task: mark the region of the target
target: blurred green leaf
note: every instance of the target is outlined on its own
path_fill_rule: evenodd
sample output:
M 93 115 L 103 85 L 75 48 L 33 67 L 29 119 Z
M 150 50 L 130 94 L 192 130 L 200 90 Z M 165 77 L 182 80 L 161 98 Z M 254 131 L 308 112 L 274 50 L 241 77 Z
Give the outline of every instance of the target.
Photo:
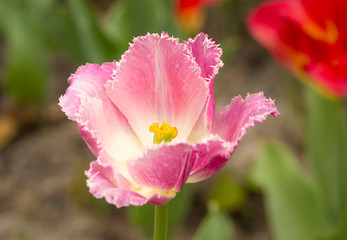
M 346 240 L 347 238 L 347 209 L 345 209 L 344 213 L 343 218 L 341 218 L 338 224 L 336 224 L 335 228 L 334 228 L 328 232 L 328 233 L 323 236 L 316 239 L 314 240 Z
M 149 204 L 145 204 L 145 205 L 138 207 L 136 207 L 132 206 L 127 208 L 129 218 L 132 223 L 141 229 L 141 230 L 145 235 L 145 236 L 149 237 L 153 235 L 154 217 L 154 205 Z M 169 211 L 170 209 L 170 204 L 169 206 Z
M 128 48 L 128 44 L 134 37 L 146 35 L 148 33 L 160 33 L 163 31 L 175 36 L 176 37 L 182 36 L 175 26 L 172 16 L 171 1 L 155 0 L 121 0 L 123 1 L 118 1 L 113 4 L 108 13 L 108 31 L 121 46 L 123 52 Z
M 169 202 L 168 232 L 168 236 L 172 236 L 172 233 L 176 230 L 179 225 L 183 223 L 184 220 L 187 215 L 192 204 L 194 191 L 193 188 L 194 186 L 189 184 L 185 184 L 181 192 L 177 194 L 175 198 Z M 148 204 L 140 207 L 128 207 L 128 215 L 131 222 L 138 226 L 147 237 L 151 237 L 153 235 L 154 213 L 154 205 Z
M 226 37 L 228 38 L 223 39 L 221 46 L 223 50 L 222 61 L 225 63 L 227 63 L 233 56 L 239 48 L 240 46 L 240 40 L 238 36 L 234 35 L 230 36 Z
M 79 40 L 79 36 L 76 30 L 73 19 L 66 6 L 60 1 L 55 1 L 47 10 L 44 15 L 45 19 L 42 23 L 42 28 L 46 35 L 48 44 L 52 51 L 61 52 L 73 58 L 82 64 L 86 62 L 86 58 L 83 51 Z
M 2 24 L 6 48 L 5 53 L 5 88 L 16 98 L 23 101 L 27 101 L 39 103 L 43 101 L 45 97 L 48 71 L 48 58 L 47 51 L 42 33 L 39 28 L 40 21 L 39 17 L 40 13 L 36 7 L 38 5 L 32 5 L 30 1 L 26 0 L 15 0 L 11 1 L 0 1 L 0 20 Z
M 228 240 L 232 239 L 233 231 L 233 225 L 231 220 L 228 215 L 221 211 L 220 210 L 217 202 L 213 201 L 209 201 L 208 214 L 204 217 L 192 239 L 195 240 L 209 240 L 213 239 L 224 240 Z
M 316 197 L 318 196 L 317 189 L 313 182 L 300 170 L 293 155 L 283 146 L 277 143 L 271 142 L 266 145 L 263 152 L 255 163 L 253 175 L 254 179 L 263 189 L 265 196 L 267 212 L 274 235 L 276 240 L 307 240 L 314 239 L 327 231 L 327 225 L 320 200 Z
M 176 229 L 184 222 L 184 220 L 187 216 L 192 206 L 194 197 L 194 185 L 190 184 L 185 184 L 181 192 L 177 194 L 177 195 L 171 202 L 170 200 L 169 211 L 169 218 L 168 233 L 170 237 Z
M 102 62 L 114 60 L 118 54 L 116 45 L 109 40 L 103 31 L 100 24 L 96 19 L 93 13 L 88 1 L 80 0 L 69 0 L 68 4 L 70 12 L 78 37 L 81 48 L 84 55 L 85 61 L 95 63 L 101 64 Z
M 308 137 L 307 154 L 312 172 L 321 190 L 321 196 L 325 201 L 328 212 L 326 213 L 330 220 L 332 228 L 336 225 L 336 221 L 341 217 L 342 210 L 347 204 L 347 175 L 346 171 L 347 167 L 347 123 L 345 115 L 343 102 L 336 100 L 330 100 L 322 97 L 312 89 L 308 89 L 308 120 L 307 124 L 308 132 Z
M 229 176 L 225 175 L 222 175 L 213 188 L 210 195 L 210 199 L 215 200 L 218 204 L 222 210 L 229 211 L 233 211 L 239 209 L 245 204 L 246 196 L 245 189 L 244 191 L 243 187 Z

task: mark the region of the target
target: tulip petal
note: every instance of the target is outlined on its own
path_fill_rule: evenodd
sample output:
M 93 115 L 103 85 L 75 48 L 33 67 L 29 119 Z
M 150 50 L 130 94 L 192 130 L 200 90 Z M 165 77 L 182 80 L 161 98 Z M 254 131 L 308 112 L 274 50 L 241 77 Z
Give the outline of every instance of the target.
M 81 98 L 96 98 L 105 99 L 106 101 L 110 101 L 104 97 L 106 97 L 104 85 L 110 77 L 110 68 L 117 69 L 116 62 L 106 63 L 104 65 L 100 66 L 96 64 L 87 64 L 84 66 L 79 67 L 75 74 L 71 75 L 68 81 L 70 85 L 66 92 L 64 96 L 61 96 L 59 100 L 59 104 L 70 120 L 78 121 L 79 129 L 81 135 L 93 153 L 97 157 L 99 154 L 100 148 L 97 137 L 89 129 L 85 128 L 81 122 L 79 122 L 79 118 L 81 114 Z M 108 71 L 104 71 L 104 66 L 107 66 Z
M 198 64 L 201 71 L 201 76 L 208 80 L 213 82 L 213 80 L 218 72 L 219 68 L 223 67 L 223 63 L 221 60 L 222 53 L 222 49 L 218 47 L 212 39 L 209 39 L 207 34 L 199 33 L 194 39 L 190 39 L 185 42 L 186 45 L 191 52 L 195 62 Z
M 265 98 L 263 92 L 255 94 L 248 94 L 244 101 L 240 96 L 235 97 L 230 104 L 225 107 L 217 114 L 216 119 L 214 126 L 213 133 L 218 135 L 226 141 L 231 142 L 235 142 L 237 145 L 246 133 L 246 130 L 255 125 L 255 123 L 259 123 L 263 122 L 269 114 L 275 116 L 279 114 L 276 108 L 273 100 Z
M 199 66 L 201 70 L 201 76 L 204 77 L 208 85 L 209 91 L 209 95 L 207 99 L 204 107 L 205 111 L 202 112 L 189 138 L 190 141 L 194 142 L 198 139 L 200 139 L 205 136 L 211 132 L 215 116 L 215 110 L 214 91 L 213 86 L 215 77 L 218 72 L 219 68 L 223 67 L 223 63 L 221 60 L 222 53 L 222 49 L 217 46 L 213 40 L 208 38 L 207 34 L 200 33 L 194 39 L 190 39 L 185 43 L 190 51 L 192 52 L 192 55 Z
M 112 103 L 103 102 L 97 98 L 87 98 L 81 100 L 82 104 L 82 110 L 78 121 L 81 122 L 82 129 L 95 135 L 98 140 L 99 147 L 100 149 L 99 154 L 103 155 L 102 161 L 107 160 L 107 163 L 112 165 L 125 176 L 128 176 L 127 170 L 122 163 L 127 161 L 127 160 L 135 157 L 141 153 L 141 144 L 132 130 L 126 119 Z
M 130 190 L 130 183 L 123 177 L 118 173 L 111 167 L 107 167 L 103 166 L 96 162 L 92 162 L 90 165 L 90 169 L 87 171 L 85 173 L 88 179 L 87 182 L 87 186 L 89 187 L 90 191 L 96 198 L 100 198 L 104 197 L 108 203 L 115 205 L 118 208 L 131 205 L 139 206 L 144 204 L 148 202 L 148 199 L 137 193 Z
M 123 115 L 110 100 L 107 96 L 104 85 L 107 80 L 111 79 L 111 75 L 116 68 L 116 62 L 112 63 L 106 63 L 101 66 L 94 64 L 88 64 L 78 69 L 76 73 L 69 78 L 70 86 L 67 90 L 66 94 L 60 98 L 60 104 L 70 119 L 77 121 L 81 135 L 84 139 L 91 150 L 97 158 L 102 153 L 108 155 L 114 165 L 118 162 L 124 161 L 134 156 L 141 151 L 141 144 L 132 130 L 127 120 Z
M 176 196 L 176 193 L 172 195 L 169 195 L 156 193 L 149 199 L 148 203 L 156 205 L 161 205 L 165 204 L 170 200 Z
M 300 1 L 284 0 L 283 1 L 267 2 L 263 3 L 258 6 L 248 15 L 247 22 L 248 27 L 254 38 L 258 40 L 262 44 L 280 61 L 288 68 L 301 76 L 302 74 L 311 62 L 312 59 L 310 54 L 321 55 L 321 51 L 325 48 L 317 48 L 317 42 L 312 40 L 312 39 L 304 30 L 304 26 L 309 22 Z M 313 50 L 315 49 L 320 49 L 320 51 Z
M 134 42 L 123 56 L 113 80 L 106 84 L 107 93 L 114 103 L 126 117 L 143 144 L 147 146 L 153 144 L 153 136 L 148 129 L 151 124 L 156 122 L 160 123 L 164 121 L 178 129 L 178 135 L 176 139 L 187 138 L 199 116 L 201 112 L 208 94 L 204 79 L 200 76 L 200 72 L 199 68 L 192 58 L 185 45 L 178 43 L 178 39 L 170 38 L 165 33 L 160 36 L 157 34 L 148 34 L 147 36 L 135 38 Z
M 244 101 L 240 96 L 236 97 L 232 100 L 231 104 L 227 106 L 217 115 L 213 131 L 217 136 L 212 135 L 204 139 L 194 147 L 194 154 L 198 156 L 187 182 L 195 182 L 203 180 L 209 177 L 221 169 L 226 163 L 242 138 L 246 134 L 246 130 L 251 127 L 256 123 L 263 122 L 267 116 L 271 114 L 275 116 L 279 114 L 272 100 L 265 98 L 262 92 L 261 93 L 248 95 Z
M 279 60 L 302 80 L 317 89 L 325 95 L 339 97 L 344 97 L 347 93 L 345 71 L 345 58 L 347 50 L 345 42 L 346 42 L 347 31 L 344 25 L 347 19 L 343 6 L 347 6 L 347 2 L 342 0 L 335 1 L 313 0 L 283 0 L 264 3 L 256 7 L 249 15 L 247 20 L 248 26 L 253 36 L 262 44 Z
M 345 24 L 347 17 L 345 13 L 347 8 L 347 2 L 344 0 L 335 0 L 331 1 L 321 0 L 299 0 L 309 18 L 313 20 L 315 24 L 329 36 L 329 23 L 340 23 Z M 346 31 L 345 27 L 337 29 L 340 31 Z
M 309 66 L 307 69 L 308 74 L 319 84 L 317 89 L 326 95 L 330 96 L 334 96 L 342 98 L 347 95 L 347 84 L 346 75 L 347 63 L 347 59 L 342 59 L 336 60 L 338 58 L 334 59 L 340 63 L 336 66 L 335 66 L 333 61 L 328 62 L 328 58 L 324 63 L 320 63 L 313 65 Z
M 229 159 L 237 145 L 233 143 L 226 142 L 219 137 L 214 135 L 211 135 L 206 138 L 200 143 L 196 144 L 194 148 L 194 153 L 197 159 L 191 172 L 187 182 L 192 183 L 200 181 L 205 179 L 216 173 L 218 171 L 224 166 Z
M 302 68 L 306 65 L 308 60 L 304 57 L 312 50 L 312 43 L 311 39 L 304 31 L 302 26 L 307 19 L 307 17 L 299 1 L 285 0 L 284 1 L 268 2 L 261 4 L 250 13 L 247 19 L 247 24 L 253 36 L 275 55 L 278 58 L 291 68 Z
M 96 97 L 101 99 L 105 99 L 106 95 L 106 91 L 104 85 L 107 80 L 111 78 L 110 69 L 111 68 L 117 69 L 116 62 L 106 63 L 104 65 L 100 66 L 96 64 L 87 64 L 83 66 L 79 67 L 75 74 L 71 75 L 68 81 L 70 85 L 66 92 L 66 94 L 59 99 L 59 104 L 70 120 L 76 120 L 80 113 L 81 97 L 88 97 L 92 98 Z M 107 70 L 105 72 L 104 66 Z
M 128 166 L 129 172 L 132 178 L 137 184 L 160 191 L 168 191 L 173 190 L 177 192 L 180 191 L 188 176 L 195 162 L 195 157 L 192 153 L 192 146 L 186 143 L 177 143 L 175 144 L 166 144 L 154 145 L 143 153 L 143 156 L 128 162 Z

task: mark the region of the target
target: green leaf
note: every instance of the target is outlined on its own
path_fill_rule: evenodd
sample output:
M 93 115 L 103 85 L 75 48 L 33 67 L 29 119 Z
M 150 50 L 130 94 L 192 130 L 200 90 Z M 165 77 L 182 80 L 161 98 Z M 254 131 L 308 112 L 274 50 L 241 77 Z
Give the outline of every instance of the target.
M 210 199 L 216 201 L 222 210 L 228 211 L 230 212 L 241 208 L 245 203 L 246 199 L 246 195 L 245 191 L 242 186 L 229 176 L 227 175 L 222 175 L 213 188 L 210 194 Z
M 122 51 L 125 51 L 128 47 L 128 45 L 134 37 L 146 35 L 148 33 L 155 33 L 168 32 L 176 37 L 180 37 L 181 35 L 173 22 L 172 13 L 172 9 L 170 1 L 156 0 L 121 0 L 123 1 L 118 1 L 113 4 L 110 9 L 107 16 L 108 21 L 107 24 L 107 29 L 110 35 L 114 37 L 115 40 L 121 44 Z
M 69 0 L 68 4 L 71 16 L 77 32 L 81 48 L 84 55 L 85 61 L 90 62 L 101 64 L 102 62 L 114 60 L 118 55 L 117 49 L 114 43 L 113 43 L 107 38 L 102 29 L 100 24 L 99 24 L 94 16 L 91 8 L 87 1 L 81 0 Z
M 184 220 L 187 216 L 192 205 L 194 196 L 194 185 L 190 184 L 185 184 L 181 192 L 177 194 L 177 195 L 174 199 L 170 201 L 169 210 L 169 223 L 168 232 L 169 236 L 182 224 Z
M 221 46 L 223 49 L 222 61 L 226 64 L 235 54 L 240 47 L 240 40 L 238 36 L 234 35 L 233 35 L 223 39 Z
M 152 236 L 153 232 L 154 220 L 154 211 L 155 209 L 154 205 L 149 204 L 145 204 L 145 205 L 138 207 L 136 207 L 132 206 L 127 208 L 128 213 L 128 217 L 131 222 L 139 228 L 140 228 L 144 235 L 148 237 Z
M 54 1 L 54 3 L 45 13 L 45 21 L 42 21 L 42 29 L 47 37 L 47 41 L 49 45 L 51 51 L 59 52 L 74 58 L 77 62 L 84 64 L 86 61 L 86 57 L 84 53 L 79 40 L 79 36 L 74 25 L 73 19 L 65 5 L 60 1 Z
M 343 102 L 336 100 L 330 100 L 324 98 L 311 89 L 308 89 L 307 95 L 308 97 L 308 119 L 307 123 L 308 137 L 307 154 L 312 172 L 321 190 L 321 196 L 325 201 L 327 211 L 326 213 L 330 220 L 332 227 L 336 226 L 336 221 L 341 217 L 342 209 L 347 203 L 347 176 L 346 172 L 347 166 L 347 123 L 345 115 Z
M 345 209 L 344 213 L 343 218 L 341 218 L 338 224 L 337 223 L 334 229 L 333 229 L 323 236 L 316 239 L 314 240 L 346 240 L 347 238 L 347 209 Z
M 5 65 L 4 74 L 6 90 L 16 98 L 23 101 L 39 103 L 44 100 L 46 91 L 48 68 L 48 55 L 43 36 L 39 28 L 39 18 L 40 12 L 36 5 L 31 5 L 29 1 L 24 1 L 15 0 L 11 1 L 0 1 L 0 20 L 2 23 L 6 48 L 5 53 Z
M 228 215 L 221 211 L 219 209 L 218 203 L 212 200 L 209 204 L 208 213 L 203 219 L 198 228 L 192 240 L 209 240 L 213 239 L 224 240 L 228 240 L 232 239 L 233 231 L 233 225 L 231 220 Z
M 254 180 L 263 188 L 266 202 L 266 208 L 270 223 L 275 239 L 280 240 L 311 240 L 327 231 L 327 225 L 320 200 L 316 197 L 318 196 L 317 189 L 313 182 L 301 171 L 293 155 L 283 146 L 277 143 L 271 142 L 265 146 L 264 150 L 255 163 L 253 175 Z
M 187 215 L 192 204 L 194 191 L 193 188 L 194 186 L 189 184 L 185 184 L 181 192 L 177 193 L 176 197 L 169 202 L 168 231 L 168 236 L 171 236 L 178 226 L 183 223 L 184 220 Z M 148 204 L 140 207 L 128 207 L 128 216 L 131 222 L 139 227 L 142 231 L 147 237 L 151 237 L 153 235 L 154 213 L 154 205 Z

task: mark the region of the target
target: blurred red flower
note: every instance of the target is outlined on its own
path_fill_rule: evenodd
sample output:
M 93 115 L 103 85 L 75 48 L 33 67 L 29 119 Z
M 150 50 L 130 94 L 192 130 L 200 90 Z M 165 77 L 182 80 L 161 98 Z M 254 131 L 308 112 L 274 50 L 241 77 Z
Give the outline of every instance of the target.
M 199 31 L 202 26 L 203 25 L 205 16 L 204 15 L 204 9 L 209 6 L 221 1 L 222 0 L 175 0 L 175 7 L 176 15 L 178 16 L 179 20 L 187 32 L 195 32 Z
M 259 5 L 250 13 L 247 19 L 248 26 L 252 35 L 272 53 L 275 57 L 307 83 L 313 86 L 321 92 L 336 97 L 347 97 L 347 0 L 280 0 L 267 2 Z

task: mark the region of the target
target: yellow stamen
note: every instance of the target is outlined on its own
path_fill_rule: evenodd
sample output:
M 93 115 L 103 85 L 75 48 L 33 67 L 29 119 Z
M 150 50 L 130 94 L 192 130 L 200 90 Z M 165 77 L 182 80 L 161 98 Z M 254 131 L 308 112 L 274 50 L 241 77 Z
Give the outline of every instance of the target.
M 162 122 L 161 126 L 159 128 L 159 123 L 154 123 L 150 125 L 149 130 L 149 131 L 154 133 L 153 143 L 159 144 L 160 143 L 164 140 L 164 142 L 170 142 L 177 136 L 178 132 L 176 127 L 174 127 L 170 126 L 167 122 Z

